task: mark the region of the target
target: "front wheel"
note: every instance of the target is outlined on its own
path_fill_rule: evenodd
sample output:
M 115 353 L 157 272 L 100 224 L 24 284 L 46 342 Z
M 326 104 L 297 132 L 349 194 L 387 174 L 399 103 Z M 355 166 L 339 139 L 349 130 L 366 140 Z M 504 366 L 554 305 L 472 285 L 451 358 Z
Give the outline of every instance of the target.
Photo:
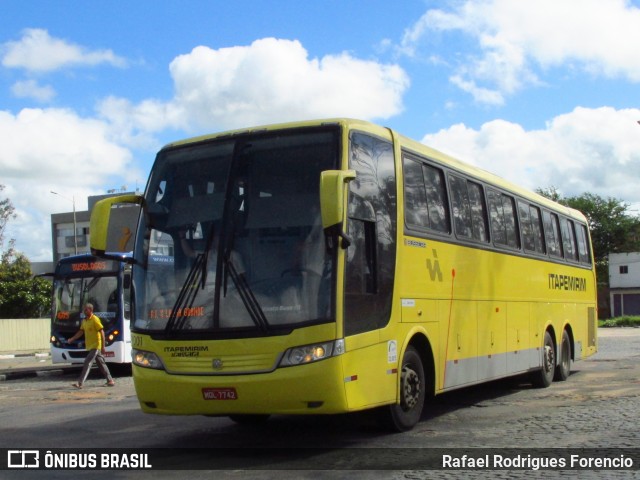
M 403 357 L 402 364 L 400 386 L 400 402 L 385 408 L 381 411 L 382 419 L 385 426 L 390 428 L 394 431 L 401 432 L 410 430 L 417 424 L 421 417 L 425 401 L 426 392 L 426 388 L 424 368 L 421 357 L 413 346 L 409 346 L 406 351 Z
M 542 354 L 542 368 L 532 373 L 532 383 L 537 388 L 547 388 L 552 382 L 555 374 L 556 356 L 553 340 L 550 333 L 547 330 L 545 333 Z

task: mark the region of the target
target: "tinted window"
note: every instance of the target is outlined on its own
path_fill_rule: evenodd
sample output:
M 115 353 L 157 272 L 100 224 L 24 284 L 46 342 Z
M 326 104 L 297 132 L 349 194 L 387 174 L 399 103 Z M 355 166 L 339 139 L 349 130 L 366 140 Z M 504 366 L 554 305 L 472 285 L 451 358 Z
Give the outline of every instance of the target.
M 347 260 L 345 282 L 345 314 L 344 335 L 350 335 L 383 327 L 389 321 L 392 302 L 393 279 L 395 270 L 396 202 L 396 189 L 392 143 L 361 133 L 352 133 L 350 145 L 350 168 L 356 170 L 357 176 L 349 185 L 348 235 L 353 239 L 347 250 Z
M 425 185 L 427 193 L 427 199 L 429 207 L 430 228 L 436 231 L 450 233 L 450 228 L 449 211 L 447 205 L 446 185 L 444 179 L 444 173 L 440 169 L 427 165 L 423 165 L 423 172 L 425 180 Z
M 584 263 L 591 264 L 591 258 L 589 248 L 589 238 L 587 228 L 585 225 L 579 225 L 577 230 L 578 244 L 578 249 L 580 261 Z
M 565 258 L 571 260 L 578 260 L 578 255 L 576 238 L 575 233 L 574 225 L 572 221 L 567 219 L 562 219 L 561 223 L 562 229 L 562 239 L 564 250 Z
M 422 169 L 421 165 L 417 162 L 405 158 L 403 163 L 404 169 L 405 218 L 406 225 L 428 228 L 430 224 L 429 219 L 429 211 Z
M 452 209 L 455 231 L 458 236 L 472 238 L 472 231 L 471 212 L 468 193 L 465 179 L 454 176 L 450 176 Z
M 547 211 L 543 211 L 543 217 L 544 231 L 547 248 L 549 255 L 558 257 L 562 257 L 562 249 L 560 241 L 560 232 L 558 216 Z
M 482 186 L 478 184 L 456 176 L 450 175 L 451 195 L 455 230 L 457 235 L 480 241 L 488 241 L 487 215 Z
M 489 207 L 491 222 L 491 230 L 494 243 L 512 248 L 519 248 L 519 242 L 515 212 L 515 200 L 511 196 L 489 189 L 488 191 Z
M 442 170 L 405 157 L 403 161 L 405 201 L 405 221 L 408 226 L 419 227 L 445 233 L 450 233 L 450 225 L 444 177 Z
M 523 246 L 526 250 L 539 253 L 545 253 L 545 248 L 543 236 L 542 220 L 539 208 L 519 200 L 518 205 Z

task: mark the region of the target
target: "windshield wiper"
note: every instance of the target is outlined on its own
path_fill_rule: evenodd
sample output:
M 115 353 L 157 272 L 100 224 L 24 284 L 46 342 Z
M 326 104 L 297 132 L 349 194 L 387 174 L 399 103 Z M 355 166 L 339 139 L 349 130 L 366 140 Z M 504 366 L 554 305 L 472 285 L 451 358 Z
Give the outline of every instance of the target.
M 218 328 L 220 324 L 220 298 L 222 288 L 225 298 L 227 293 L 227 277 L 230 276 L 252 320 L 258 328 L 264 332 L 269 331 L 269 324 L 265 315 L 243 274 L 238 273 L 231 259 L 237 227 L 242 221 L 246 206 L 244 197 L 245 193 L 245 186 L 242 181 L 241 174 L 244 161 L 243 157 L 252 147 L 251 143 L 238 142 L 235 147 L 226 186 L 225 205 L 222 221 L 222 228 L 217 256 L 216 279 L 222 279 L 222 281 L 216 281 L 213 320 L 214 328 Z
M 227 276 L 230 275 L 233 282 L 240 295 L 242 301 L 255 324 L 264 332 L 268 332 L 269 328 L 269 323 L 260 305 L 243 274 L 237 272 L 230 258 L 227 258 L 224 263 L 225 268 L 224 281 L 225 297 L 226 293 Z
M 202 288 L 204 288 L 204 281 L 203 277 L 206 277 L 206 271 L 203 275 L 203 268 L 206 268 L 207 258 L 207 254 L 199 253 L 196 258 L 179 293 L 171 312 L 165 328 L 166 333 L 182 329 L 186 323 L 187 315 L 181 315 L 179 319 L 177 314 L 184 312 L 184 308 L 192 308 L 198 292 L 198 287 L 202 279 Z

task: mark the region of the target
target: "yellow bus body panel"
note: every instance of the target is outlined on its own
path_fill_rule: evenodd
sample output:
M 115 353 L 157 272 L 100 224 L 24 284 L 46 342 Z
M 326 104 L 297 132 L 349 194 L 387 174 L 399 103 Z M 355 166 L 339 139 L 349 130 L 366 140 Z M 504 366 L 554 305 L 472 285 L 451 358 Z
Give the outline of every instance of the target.
M 595 279 L 593 271 L 576 265 L 538 260 L 511 252 L 498 252 L 405 235 L 399 246 L 399 255 L 396 290 L 402 304 L 402 323 L 436 322 L 439 326 L 439 334 L 430 342 L 434 353 L 437 392 L 534 370 L 541 366 L 544 332 L 549 328 L 553 330 L 556 349 L 561 345 L 563 331 L 567 328 L 571 333 L 575 345 L 573 361 L 582 359 L 597 352 L 596 328 Z

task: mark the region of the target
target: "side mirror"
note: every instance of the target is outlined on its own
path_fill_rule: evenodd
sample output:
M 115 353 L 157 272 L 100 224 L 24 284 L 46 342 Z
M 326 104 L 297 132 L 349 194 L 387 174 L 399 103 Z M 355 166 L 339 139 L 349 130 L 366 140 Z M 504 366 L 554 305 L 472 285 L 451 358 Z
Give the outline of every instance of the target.
M 321 172 L 320 187 L 320 197 L 322 224 L 325 230 L 334 230 L 343 240 L 342 244 L 343 248 L 347 248 L 350 244 L 350 240 L 343 229 L 343 221 L 345 214 L 345 203 L 347 183 L 356 178 L 356 172 L 353 170 L 330 170 Z
M 90 247 L 92 255 L 103 257 L 107 256 L 106 253 L 111 245 L 123 244 L 116 239 L 122 235 L 122 229 L 126 227 L 130 237 L 135 231 L 135 225 L 137 221 L 139 213 L 139 207 L 125 215 L 120 214 L 112 215 L 113 211 L 112 207 L 115 205 L 141 206 L 144 198 L 140 195 L 123 195 L 104 199 L 96 203 L 92 210 L 90 221 Z M 125 249 L 112 247 L 111 250 L 117 251 Z

